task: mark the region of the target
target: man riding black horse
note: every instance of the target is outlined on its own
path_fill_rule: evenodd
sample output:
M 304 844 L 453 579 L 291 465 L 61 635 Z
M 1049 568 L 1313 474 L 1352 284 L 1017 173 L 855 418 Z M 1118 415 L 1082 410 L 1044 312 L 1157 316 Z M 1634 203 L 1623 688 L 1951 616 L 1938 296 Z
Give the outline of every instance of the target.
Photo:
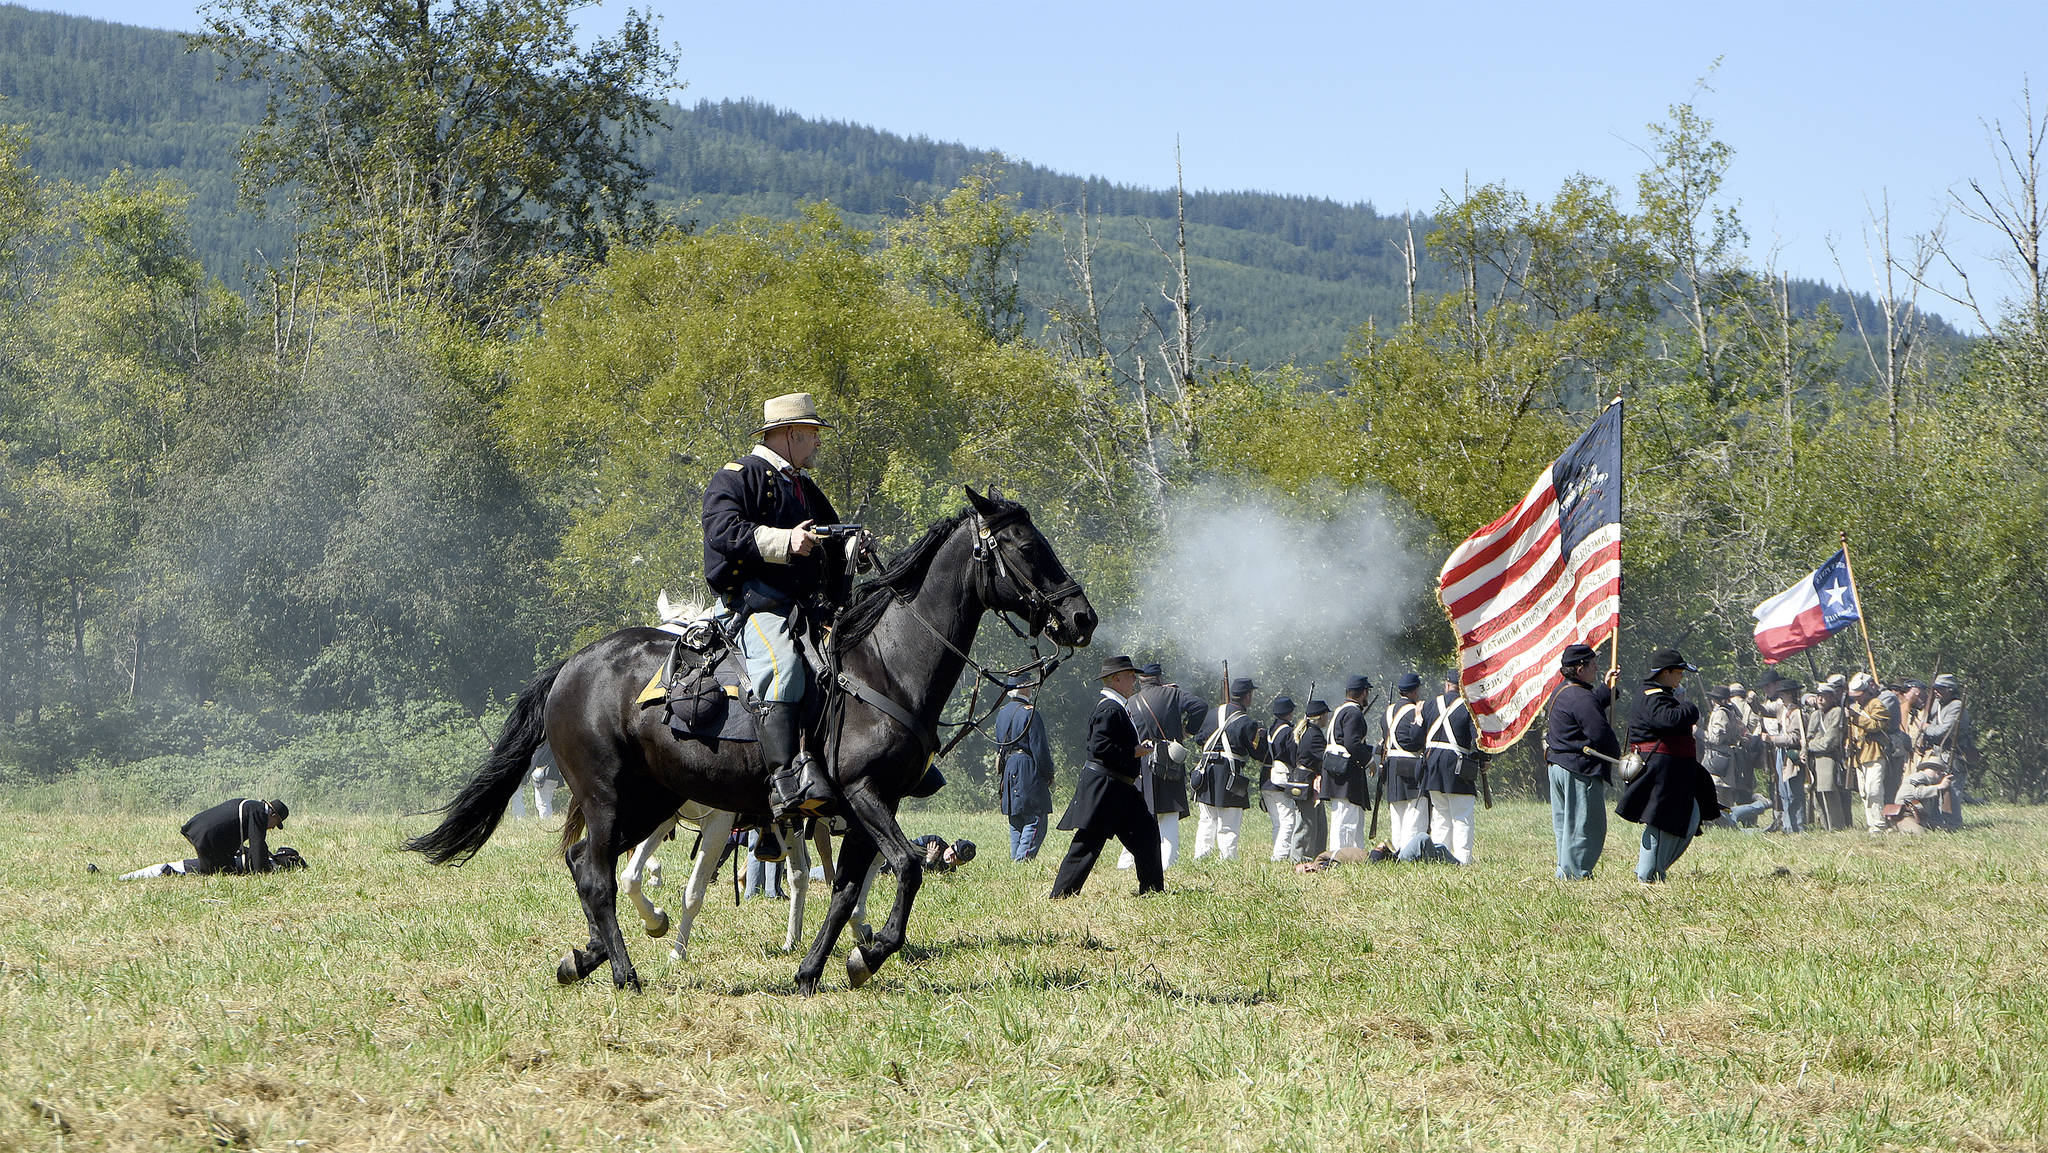
M 858 553 L 864 542 L 824 538 L 811 530 L 819 524 L 836 524 L 839 517 L 822 490 L 806 473 L 820 446 L 820 430 L 835 427 L 820 418 L 811 393 L 794 393 L 767 400 L 754 451 L 717 471 L 707 483 L 702 514 L 706 580 L 721 600 L 716 616 L 728 637 L 735 634 L 756 703 L 760 750 L 771 775 L 774 821 L 826 815 L 836 807 L 836 796 L 819 760 L 801 748 L 802 716 L 810 676 L 801 649 L 803 631 L 845 600 L 849 552 Z

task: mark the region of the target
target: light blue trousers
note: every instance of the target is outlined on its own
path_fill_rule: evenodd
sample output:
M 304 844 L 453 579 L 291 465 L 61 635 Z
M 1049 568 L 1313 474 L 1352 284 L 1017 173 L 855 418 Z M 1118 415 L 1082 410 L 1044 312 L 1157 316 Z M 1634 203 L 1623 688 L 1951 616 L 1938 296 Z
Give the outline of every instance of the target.
M 1684 853 L 1692 838 L 1692 834 L 1674 835 L 1645 823 L 1643 830 L 1637 872 L 1638 879 L 1646 883 L 1665 881 L 1668 868 Z M 1699 810 L 1696 801 L 1692 806 L 1687 828 L 1694 829 L 1698 827 Z
M 787 616 L 758 610 L 749 615 L 738 637 L 747 676 L 756 699 L 763 702 L 795 702 L 803 699 L 807 685 L 807 671 Z M 714 615 L 723 627 L 730 622 L 732 611 L 721 606 Z
M 1557 863 L 1556 876 L 1561 879 L 1585 879 L 1590 877 L 1604 848 L 1608 824 L 1605 783 L 1551 764 L 1548 771 Z

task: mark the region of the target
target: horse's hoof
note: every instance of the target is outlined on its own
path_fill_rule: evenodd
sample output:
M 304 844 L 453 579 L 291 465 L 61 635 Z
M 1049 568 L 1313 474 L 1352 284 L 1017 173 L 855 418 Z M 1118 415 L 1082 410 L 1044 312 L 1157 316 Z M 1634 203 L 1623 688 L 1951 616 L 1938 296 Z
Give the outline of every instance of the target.
M 854 926 L 854 932 L 857 943 L 861 945 L 870 945 L 874 943 L 875 937 L 875 932 L 872 926 L 865 921 Z
M 658 921 L 644 925 L 646 933 L 649 937 L 658 939 L 664 937 L 669 933 L 671 926 L 671 919 L 666 912 L 657 908 L 656 913 Z
M 556 976 L 559 983 L 563 985 L 572 985 L 581 980 L 583 975 L 580 969 L 575 952 L 571 951 L 562 958 L 557 967 Z
M 644 992 L 643 984 L 636 971 L 628 967 L 624 973 L 620 974 L 615 970 L 615 987 L 621 991 L 629 990 L 637 994 Z
M 816 978 L 808 978 L 799 976 L 796 983 L 797 989 L 801 996 L 810 997 L 816 994 L 818 987 L 818 982 Z
M 669 954 L 673 962 L 680 963 L 686 963 L 688 959 L 686 950 L 676 948 L 672 946 Z
M 846 965 L 850 988 L 858 988 L 865 984 L 872 976 L 874 971 L 868 962 L 863 949 L 857 946 L 848 953 Z

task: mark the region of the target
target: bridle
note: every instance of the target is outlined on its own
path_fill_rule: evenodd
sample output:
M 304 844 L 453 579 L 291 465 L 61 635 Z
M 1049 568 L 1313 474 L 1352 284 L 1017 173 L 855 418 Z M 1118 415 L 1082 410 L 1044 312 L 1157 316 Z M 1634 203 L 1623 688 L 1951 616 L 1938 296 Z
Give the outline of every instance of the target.
M 985 516 L 976 508 L 972 513 L 975 524 L 974 561 L 980 581 L 977 593 L 986 608 L 997 613 L 1020 639 L 1028 640 L 1042 632 L 1057 603 L 1082 591 L 1080 583 L 1071 577 L 1049 590 L 1044 590 L 1012 573 L 1015 561 L 1005 561 L 1005 543 L 995 534 L 1028 515 L 1020 505 L 998 510 L 993 516 Z M 1011 599 L 1024 602 L 1029 631 L 1019 630 L 1006 611 L 996 606 L 993 599 L 1000 590 L 999 582 L 1007 582 Z
M 1031 649 L 1033 660 L 1003 671 L 992 670 L 957 645 L 918 610 L 917 604 L 900 589 L 893 592 L 894 601 L 976 674 L 964 721 L 938 720 L 938 726 L 955 730 L 942 747 L 898 704 L 842 671 L 835 678 L 846 691 L 913 731 L 937 760 L 945 756 L 970 734 L 979 731 L 1002 705 L 1005 695 L 1019 680 L 1039 687 L 1076 649 L 1056 643 L 1052 654 L 1040 654 L 1038 639 L 1058 602 L 1083 591 L 1080 583 L 1071 577 L 1051 589 L 1041 590 L 1020 575 L 1024 568 L 1013 558 L 1005 558 L 1009 546 L 996 534 L 1029 514 L 1020 506 L 1011 505 L 985 517 L 979 509 L 971 509 L 975 536 L 972 556 L 975 594 L 985 611 L 992 612 Z M 995 598 L 1006 590 L 1008 599 L 1024 603 L 1029 629 L 1020 626 Z M 977 713 L 984 681 L 1002 690 L 991 705 Z

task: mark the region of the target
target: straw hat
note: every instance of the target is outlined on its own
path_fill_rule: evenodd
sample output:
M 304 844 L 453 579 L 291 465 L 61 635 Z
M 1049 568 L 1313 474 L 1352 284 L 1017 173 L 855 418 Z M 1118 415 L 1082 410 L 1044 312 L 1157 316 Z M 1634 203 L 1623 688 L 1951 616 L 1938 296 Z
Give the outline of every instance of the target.
M 813 395 L 807 391 L 774 397 L 765 402 L 763 408 L 764 423 L 756 432 L 757 437 L 775 428 L 796 425 L 811 425 L 829 429 L 837 427 L 819 417 Z

